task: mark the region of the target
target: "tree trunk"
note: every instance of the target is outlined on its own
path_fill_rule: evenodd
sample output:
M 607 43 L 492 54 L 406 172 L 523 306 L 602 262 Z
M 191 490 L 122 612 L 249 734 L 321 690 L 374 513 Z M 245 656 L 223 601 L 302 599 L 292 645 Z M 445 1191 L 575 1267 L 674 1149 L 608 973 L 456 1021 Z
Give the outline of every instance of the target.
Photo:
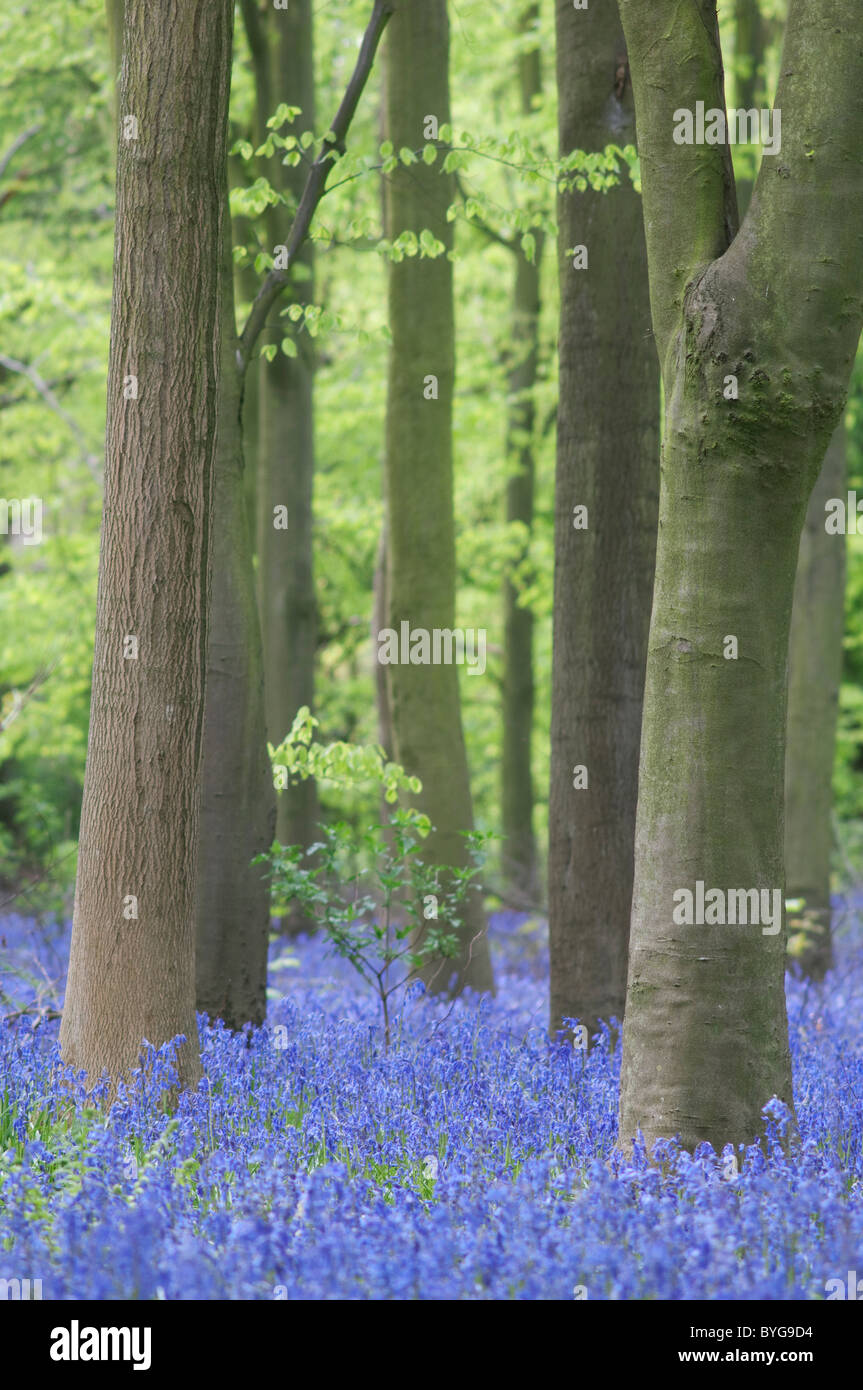
M 832 965 L 830 876 L 833 841 L 831 819 L 833 770 L 843 656 L 845 567 L 845 538 L 825 532 L 825 503 L 831 498 L 846 496 L 846 445 L 844 420 L 835 432 L 810 500 L 799 548 L 790 633 L 787 733 L 785 772 L 785 844 L 786 890 L 789 899 L 803 899 L 806 925 L 813 937 L 797 958 L 804 972 L 819 980 Z
M 312 509 L 314 466 L 313 343 L 308 333 L 297 333 L 284 312 L 288 301 L 314 302 L 314 256 L 312 243 L 307 241 L 296 261 L 304 270 L 297 276 L 294 293 L 275 302 L 265 331 L 266 341 L 278 344 L 292 335 L 299 354 L 292 360 L 280 350 L 272 361 L 259 360 L 258 587 L 263 640 L 267 725 L 270 741 L 277 745 L 288 733 L 300 706 L 313 707 L 318 612 L 314 587 Z M 261 126 L 281 99 L 303 110 L 293 129 L 314 129 L 315 109 L 312 0 L 294 0 L 286 13 L 270 10 L 260 26 L 264 45 L 255 60 Z M 278 796 L 277 837 L 282 844 L 310 845 L 315 840 L 318 811 L 315 783 L 308 779 Z M 308 172 L 304 161 L 294 168 L 270 161 L 266 172 L 275 186 L 298 204 Z M 292 210 L 278 206 L 267 212 L 268 249 L 285 242 L 292 218 Z M 288 529 L 275 524 L 275 508 L 288 508 Z M 269 69 L 265 80 L 259 70 L 265 63 Z
M 761 97 L 763 88 L 763 68 L 765 56 L 766 33 L 761 14 L 761 0 L 735 0 L 734 15 L 735 37 L 735 84 L 738 107 L 748 110 L 755 107 L 757 100 Z
M 784 991 L 783 806 L 788 635 L 798 546 L 810 492 L 843 406 L 863 315 L 863 182 L 860 177 L 863 13 L 852 0 L 823 0 L 815 26 L 808 3 L 792 0 L 775 109 L 782 111 L 782 153 L 764 157 L 747 217 L 739 234 L 729 146 L 674 142 L 675 111 L 725 107 L 715 3 L 704 0 L 621 0 L 637 107 L 654 326 L 664 374 L 666 408 L 656 575 L 644 704 L 628 993 L 623 1053 L 620 1139 L 680 1135 L 685 1145 L 751 1142 L 763 1130 L 762 1107 L 774 1096 L 793 1103 Z M 730 915 L 733 889 L 766 890 L 766 921 L 721 926 L 718 902 Z M 696 897 L 698 883 L 712 892 L 708 925 L 687 925 L 683 890 Z
M 641 199 L 625 172 L 620 186 L 606 192 L 566 193 L 559 200 L 560 366 L 555 523 L 555 567 L 549 825 L 549 900 L 552 1032 L 569 1016 L 595 1032 L 600 1019 L 623 1018 L 630 918 L 641 714 L 656 542 L 659 475 L 659 368 L 651 327 Z M 616 5 L 607 0 L 583 13 L 557 0 L 560 153 L 635 142 L 635 118 L 623 36 Z M 575 269 L 569 249 L 587 247 L 588 269 Z M 586 529 L 576 528 L 574 507 L 587 507 Z
M 233 8 L 226 0 L 187 0 L 184 5 L 127 0 L 119 115 L 137 122 L 119 144 L 105 483 L 90 727 L 70 963 L 61 1033 L 62 1059 L 96 1082 L 104 1071 L 115 1082 L 138 1064 L 143 1040 L 158 1046 L 182 1034 L 177 1060 L 180 1086 L 194 1086 L 200 1075 L 195 1009 L 194 889 L 198 846 L 198 802 L 206 664 L 210 494 L 216 454 L 219 400 L 220 264 Z
M 116 126 L 116 106 L 122 56 L 122 47 L 125 0 L 105 0 L 106 17 L 112 82 L 110 92 L 113 119 Z
M 212 543 L 213 566 L 202 789 L 202 850 L 199 861 L 197 947 L 197 1008 L 233 1028 L 262 1023 L 266 1013 L 266 974 L 270 919 L 270 885 L 253 858 L 271 846 L 275 828 L 275 794 L 265 735 L 262 659 L 249 530 L 246 521 L 240 378 L 236 368 L 237 335 L 234 309 L 230 222 L 226 212 L 221 262 L 222 288 L 222 372 L 219 408 L 219 441 L 214 478 Z M 222 186 L 227 207 L 227 181 Z
M 380 532 L 373 584 L 373 608 L 371 628 L 374 651 L 378 651 L 378 634 L 387 626 L 388 600 L 386 535 L 388 530 L 385 515 Z M 375 662 L 375 683 L 378 735 L 378 740 L 388 760 L 393 760 L 393 735 L 385 666 Z
M 532 740 L 534 699 L 533 658 L 533 614 L 520 603 L 517 587 L 507 578 L 503 588 L 504 636 L 501 787 L 503 842 L 502 862 L 504 877 L 512 893 L 527 906 L 535 905 L 540 894 L 533 816 Z M 526 540 L 519 560 L 526 558 L 532 529 L 535 467 L 533 437 L 535 414 L 533 394 L 537 378 L 540 299 L 540 271 L 543 237 L 537 232 L 533 263 L 517 248 L 512 315 L 512 357 L 508 378 L 508 413 L 506 449 L 509 469 L 505 508 L 507 524 L 519 523 L 525 528 Z M 522 112 L 527 116 L 542 88 L 541 54 L 538 47 L 519 54 L 518 69 Z M 527 5 L 519 19 L 521 33 L 530 33 L 538 23 L 538 4 Z
M 389 323 L 393 338 L 389 364 L 385 455 L 388 538 L 389 627 L 399 634 L 404 621 L 414 630 L 453 629 L 455 621 L 455 557 L 453 499 L 452 415 L 455 363 L 452 264 L 446 255 L 436 258 L 407 258 L 389 268 Z M 426 861 L 460 868 L 468 861 L 463 833 L 472 829 L 473 816 L 456 665 L 450 664 L 390 664 L 387 671 L 396 760 L 424 784 L 418 801 L 436 829 L 423 848 Z M 445 0 L 427 0 L 422 5 L 399 3 L 389 26 L 386 72 L 387 133 L 396 148 L 422 149 L 428 114 L 442 124 L 450 120 L 448 69 L 449 30 Z M 399 166 L 389 178 L 387 204 L 387 235 L 393 239 L 403 231 L 428 229 L 450 250 L 453 228 L 445 216 L 453 194 L 452 178 L 441 173 L 441 156 L 435 165 Z M 431 990 L 471 987 L 488 991 L 494 983 L 482 909 L 473 901 L 460 933 L 460 953 L 453 962 L 435 962 L 424 975 Z

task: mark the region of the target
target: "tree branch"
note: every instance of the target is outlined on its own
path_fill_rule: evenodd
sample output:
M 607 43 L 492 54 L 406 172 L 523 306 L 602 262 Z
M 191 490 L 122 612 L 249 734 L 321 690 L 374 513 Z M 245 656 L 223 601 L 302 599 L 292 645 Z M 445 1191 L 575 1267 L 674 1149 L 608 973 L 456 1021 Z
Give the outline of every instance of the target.
M 344 153 L 345 139 L 369 77 L 383 32 L 395 8 L 395 0 L 375 0 L 371 17 L 363 38 L 355 68 L 329 132 L 335 137 L 324 140 L 309 173 L 287 243 L 287 267 L 270 271 L 260 288 L 240 337 L 237 352 L 237 366 L 240 376 L 244 374 L 255 345 L 273 304 L 288 284 L 290 269 L 307 236 L 315 212 L 325 192 L 326 181 L 334 155 Z
M 508 238 L 499 233 L 486 222 L 475 222 L 466 217 L 467 224 L 482 233 L 492 241 L 502 246 L 510 252 L 517 253 L 519 248 L 516 238 Z M 454 175 L 455 185 L 462 202 L 466 204 L 469 196 L 459 173 L 456 171 Z
M 15 155 L 24 144 L 42 130 L 42 125 L 38 123 L 25 130 L 14 139 L 10 147 L 0 158 L 0 178 L 2 178 Z
M 620 12 L 625 34 L 636 109 L 636 123 L 641 164 L 644 215 L 649 264 L 651 309 L 657 347 L 662 364 L 680 321 L 686 289 L 698 272 L 726 252 L 737 230 L 736 192 L 729 145 L 675 144 L 675 110 L 695 111 L 697 101 L 703 101 L 706 109 L 725 109 L 724 79 L 715 0 L 620 0 Z
M 30 366 L 0 353 L 0 365 L 11 371 L 24 376 L 33 386 L 45 402 L 67 425 L 78 441 L 82 456 L 96 483 L 101 487 L 101 469 L 99 459 L 90 451 L 83 433 L 76 420 L 65 409 L 55 395 L 46 381 Z
M 760 331 L 779 333 L 786 363 L 795 371 L 809 365 L 807 396 L 842 408 L 863 314 L 863 101 L 863 11 L 855 0 L 819 0 L 817 14 L 806 0 L 791 0 L 774 109 L 774 137 L 781 112 L 781 148 L 777 154 L 763 157 L 750 207 L 739 235 L 727 256 L 712 272 L 736 313 L 748 311 Z M 743 279 L 749 294 L 736 300 Z

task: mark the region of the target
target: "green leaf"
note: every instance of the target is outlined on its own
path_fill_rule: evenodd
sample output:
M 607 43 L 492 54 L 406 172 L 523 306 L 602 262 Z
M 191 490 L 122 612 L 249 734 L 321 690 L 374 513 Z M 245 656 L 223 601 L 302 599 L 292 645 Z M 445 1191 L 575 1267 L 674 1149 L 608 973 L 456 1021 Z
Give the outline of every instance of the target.
M 298 349 L 295 341 L 291 338 L 284 338 L 281 344 L 281 348 L 286 357 L 293 358 L 298 358 Z
M 286 122 L 291 123 L 297 116 L 301 114 L 301 108 L 290 106 L 284 103 L 280 103 L 275 112 L 266 122 L 267 127 L 274 130 Z

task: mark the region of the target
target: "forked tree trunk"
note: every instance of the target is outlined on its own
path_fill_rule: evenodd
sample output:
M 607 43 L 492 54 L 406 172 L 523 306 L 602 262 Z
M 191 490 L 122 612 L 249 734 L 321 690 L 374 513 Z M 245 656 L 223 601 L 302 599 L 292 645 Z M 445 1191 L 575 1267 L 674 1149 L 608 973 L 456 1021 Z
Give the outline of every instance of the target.
M 559 201 L 560 363 L 555 519 L 555 571 L 549 824 L 549 900 L 552 1032 L 566 1017 L 577 1019 L 593 1033 L 601 1019 L 623 1018 L 630 918 L 641 713 L 656 543 L 659 476 L 659 369 L 651 325 L 641 199 L 624 171 L 619 188 L 562 194 Z M 635 142 L 635 117 L 622 30 L 614 0 L 579 11 L 557 0 L 560 154 Z M 575 268 L 572 247 L 586 247 L 587 268 Z
M 61 1033 L 62 1059 L 96 1081 L 104 1071 L 115 1081 L 138 1064 L 142 1040 L 158 1046 L 183 1034 L 178 1056 L 180 1086 L 194 1085 L 201 1074 L 195 1015 L 195 887 L 198 840 L 198 802 L 206 660 L 210 493 L 216 455 L 219 399 L 220 267 L 233 6 L 226 0 L 127 0 L 117 170 L 117 204 L 107 424 L 106 467 L 90 727 L 70 963 Z
M 762 1108 L 774 1095 L 791 1105 L 791 1078 L 784 991 L 783 807 L 788 636 L 799 539 L 811 490 L 843 406 L 863 315 L 863 105 L 863 13 L 855 0 L 822 0 L 815 25 L 807 0 L 791 0 L 776 108 L 781 110 L 781 153 L 764 158 L 746 220 L 738 234 L 729 146 L 674 142 L 675 111 L 725 106 L 715 6 L 710 0 L 620 0 L 637 107 L 654 327 L 663 368 L 666 406 L 656 576 L 644 702 L 629 978 L 623 1052 L 620 1140 L 679 1134 L 686 1145 L 748 1142 L 763 1131 Z M 768 917 L 779 893 L 777 923 L 686 925 L 681 889 L 696 895 L 698 881 L 730 907 L 730 889 L 767 890 Z
M 787 897 L 804 900 L 803 917 L 809 939 L 797 958 L 803 972 L 819 980 L 833 963 L 830 894 L 832 835 L 832 782 L 843 658 L 846 553 L 844 536 L 827 533 L 825 504 L 830 498 L 845 498 L 846 474 L 846 443 L 844 420 L 835 431 L 812 495 L 800 540 L 790 634 L 786 762 L 785 767 L 785 856 Z
M 455 368 L 452 263 L 445 255 L 433 259 L 407 258 L 389 269 L 389 322 L 393 340 L 389 364 L 386 431 L 387 565 L 390 628 L 399 634 L 402 621 L 415 630 L 453 629 L 455 622 L 455 556 L 453 502 L 452 412 Z M 467 761 L 461 718 L 458 667 L 452 664 L 391 664 L 387 672 L 396 760 L 423 782 L 419 803 L 437 829 L 423 847 L 426 861 L 460 868 L 468 861 L 463 833 L 472 829 L 473 817 Z M 448 70 L 449 31 L 445 0 L 401 0 L 389 25 L 386 71 L 387 134 L 396 149 L 422 150 L 427 115 L 442 124 L 450 120 Z M 394 170 L 388 182 L 387 233 L 392 240 L 403 231 L 428 229 L 450 250 L 453 228 L 445 216 L 453 196 L 452 176 L 442 175 L 440 155 L 436 165 L 416 164 Z M 474 899 L 461 930 L 459 956 L 450 962 L 435 962 L 425 975 L 433 990 L 470 985 L 481 991 L 493 988 L 491 961 L 481 905 Z

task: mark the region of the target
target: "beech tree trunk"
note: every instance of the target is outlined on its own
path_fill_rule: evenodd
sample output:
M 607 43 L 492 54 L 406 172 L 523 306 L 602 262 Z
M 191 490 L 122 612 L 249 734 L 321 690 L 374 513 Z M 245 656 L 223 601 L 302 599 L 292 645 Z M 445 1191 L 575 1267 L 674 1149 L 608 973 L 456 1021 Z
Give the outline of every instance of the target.
M 832 964 L 830 885 L 832 847 L 832 782 L 843 658 L 846 553 L 844 537 L 827 534 L 825 502 L 846 495 L 846 441 L 844 420 L 835 432 L 812 494 L 800 541 L 795 584 L 790 637 L 785 792 L 785 856 L 787 897 L 804 900 L 804 920 L 810 939 L 797 958 L 804 973 L 820 980 Z
M 606 192 L 565 193 L 559 198 L 560 362 L 555 518 L 555 568 L 549 826 L 549 916 L 551 964 L 551 1030 L 557 1031 L 566 1017 L 579 1020 L 593 1034 L 600 1020 L 623 1019 L 630 919 L 641 715 L 656 543 L 659 478 L 659 367 L 651 327 L 642 200 L 624 171 L 621 184 Z M 636 143 L 635 116 L 623 34 L 615 0 L 603 0 L 583 12 L 557 0 L 557 35 L 560 151 L 600 150 L 610 143 Z M 588 268 L 576 270 L 571 248 L 586 247 Z M 586 529 L 576 529 L 575 507 L 587 507 Z
M 765 56 L 766 32 L 761 13 L 761 0 L 734 0 L 736 87 L 738 106 L 748 110 L 754 107 L 762 89 L 762 70 Z
M 226 210 L 221 255 L 222 365 L 219 407 L 219 445 L 216 458 L 212 511 L 212 583 L 202 790 L 202 846 L 199 862 L 197 940 L 197 1007 L 233 1028 L 262 1023 L 266 1013 L 266 972 L 270 922 L 270 883 L 252 860 L 272 844 L 275 828 L 275 792 L 266 739 L 260 630 L 255 596 L 250 534 L 246 519 L 240 376 L 236 369 L 237 332 L 234 310 L 230 220 L 227 210 L 227 173 L 222 184 Z
M 540 896 L 536 844 L 533 827 L 534 792 L 532 769 L 532 745 L 534 698 L 533 655 L 533 613 L 521 604 L 517 587 L 507 578 L 503 590 L 504 632 L 501 787 L 503 843 L 502 862 L 504 877 L 517 900 L 533 907 Z M 537 376 L 540 303 L 540 277 L 543 237 L 537 232 L 533 262 L 517 248 L 512 311 L 511 360 L 508 376 L 509 413 L 506 444 L 509 472 L 506 487 L 505 511 L 507 523 L 520 523 L 527 533 L 521 558 L 528 552 L 528 538 L 532 530 L 535 468 L 533 432 L 535 423 L 534 392 Z M 522 113 L 529 114 L 542 90 L 542 62 L 538 46 L 519 54 L 518 73 Z M 520 33 L 529 34 L 538 23 L 538 4 L 527 5 L 520 17 Z
M 195 886 L 198 843 L 198 804 L 206 662 L 210 495 L 217 450 L 221 316 L 220 267 L 233 6 L 225 0 L 127 0 L 117 168 L 117 205 L 108 400 L 105 483 L 91 713 L 70 963 L 61 1033 L 62 1059 L 96 1082 L 104 1072 L 115 1082 L 138 1064 L 143 1040 L 158 1046 L 182 1034 L 178 1057 L 179 1084 L 193 1087 L 201 1073 L 195 1015 Z
M 452 265 L 446 255 L 435 258 L 407 258 L 389 268 L 389 322 L 393 339 L 389 362 L 385 456 L 388 527 L 387 556 L 388 626 L 399 634 L 402 621 L 428 632 L 455 627 L 455 557 L 453 499 L 452 413 L 455 367 Z M 460 704 L 458 667 L 452 664 L 390 664 L 387 675 L 396 760 L 423 782 L 419 803 L 436 829 L 423 848 L 426 861 L 459 868 L 468 861 L 463 833 L 474 825 Z M 422 149 L 427 115 L 436 117 L 439 125 L 450 120 L 448 69 L 449 31 L 445 0 L 402 1 L 393 14 L 387 38 L 386 89 L 387 134 L 396 149 Z M 387 185 L 387 235 L 393 240 L 403 231 L 429 229 L 450 251 L 454 237 L 445 213 L 453 198 L 453 178 L 441 173 L 441 155 L 433 167 L 421 162 L 394 170 Z M 460 933 L 460 952 L 453 961 L 435 962 L 425 974 L 430 989 L 492 989 L 493 979 L 484 916 L 475 895 Z
M 314 345 L 308 333 L 298 332 L 284 311 L 290 301 L 314 303 L 314 250 L 307 240 L 298 258 L 294 289 L 273 305 L 264 338 L 280 346 L 284 338 L 293 337 L 299 355 L 292 359 L 280 350 L 272 361 L 260 359 L 258 496 L 257 505 L 258 589 L 263 639 L 267 727 L 270 741 L 277 745 L 288 733 L 300 706 L 313 707 L 317 625 L 313 556 L 314 407 L 313 399 Z M 280 100 L 303 110 L 292 128 L 297 133 L 315 126 L 313 23 L 311 0 L 293 0 L 287 11 L 264 10 L 259 22 L 261 41 L 254 54 L 260 124 L 262 128 Z M 315 840 L 318 808 L 315 784 L 311 778 L 278 794 L 277 837 L 281 843 L 308 846 Z M 293 168 L 269 161 L 265 168 L 272 183 L 298 204 L 307 175 L 305 162 Z M 275 207 L 266 213 L 270 249 L 286 241 L 293 215 L 291 208 Z M 288 507 L 288 529 L 274 526 L 274 508 Z
M 791 0 L 776 105 L 783 115 L 781 153 L 764 157 L 749 210 L 739 233 L 729 146 L 674 143 L 675 110 L 725 107 L 715 0 L 621 0 L 638 120 L 654 328 L 663 371 L 666 407 L 655 590 L 649 642 L 641 754 L 629 978 L 623 1050 L 620 1141 L 678 1134 L 686 1145 L 750 1142 L 763 1130 L 762 1108 L 774 1095 L 792 1105 L 784 984 L 785 930 L 752 925 L 682 925 L 675 918 L 679 890 L 779 890 L 784 886 L 783 808 L 788 637 L 799 539 L 811 490 L 843 407 L 863 316 L 863 105 L 863 12 L 853 0 L 822 0 L 816 17 L 807 0 Z

